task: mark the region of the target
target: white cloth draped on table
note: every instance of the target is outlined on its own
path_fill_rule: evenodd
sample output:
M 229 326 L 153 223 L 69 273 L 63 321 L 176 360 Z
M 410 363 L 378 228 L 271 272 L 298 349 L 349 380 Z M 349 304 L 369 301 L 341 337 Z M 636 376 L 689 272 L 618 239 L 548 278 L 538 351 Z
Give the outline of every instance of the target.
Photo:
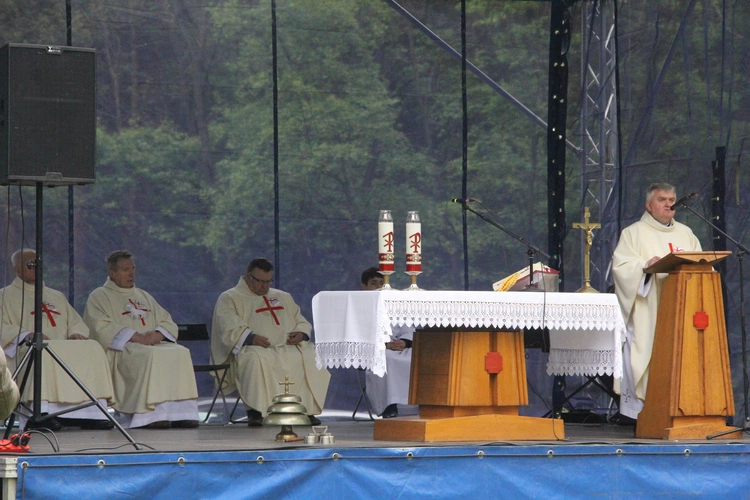
M 383 303 L 382 293 L 377 291 L 358 291 L 354 292 L 323 292 L 315 295 L 312 300 L 314 328 L 316 341 L 317 368 L 321 369 L 325 366 L 329 368 L 352 367 L 370 369 L 375 375 L 382 376 L 385 372 L 385 343 L 389 341 L 392 333 L 391 323 Z M 320 344 L 320 338 L 326 339 Z
M 622 358 L 621 349 L 625 328 L 618 302 L 614 294 L 550 293 L 535 292 L 395 291 L 333 291 L 318 293 L 313 299 L 313 320 L 316 337 L 317 367 L 357 367 L 369 369 L 377 375 L 385 372 L 384 344 L 391 332 L 390 325 L 420 327 L 429 326 L 450 327 L 527 329 L 547 327 L 550 331 L 550 358 L 547 372 L 553 374 L 612 375 L 620 379 L 622 372 Z

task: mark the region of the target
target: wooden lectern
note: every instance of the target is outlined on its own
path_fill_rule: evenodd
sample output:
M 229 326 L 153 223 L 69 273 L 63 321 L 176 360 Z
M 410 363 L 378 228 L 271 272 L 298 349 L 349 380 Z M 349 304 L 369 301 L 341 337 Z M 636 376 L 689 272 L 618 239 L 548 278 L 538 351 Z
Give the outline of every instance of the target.
M 402 417 L 375 421 L 374 440 L 413 441 L 557 440 L 564 439 L 564 424 L 563 420 L 518 416 L 518 406 L 528 404 L 528 398 L 523 331 L 472 331 L 454 329 L 435 328 L 416 330 L 413 343 L 409 403 L 419 405 L 419 417 Z
M 725 432 L 733 428 L 726 425 L 726 417 L 734 415 L 734 406 L 720 277 L 712 267 L 732 253 L 728 251 L 716 252 L 682 252 L 669 254 L 647 269 L 649 273 L 669 273 L 662 286 L 645 402 L 637 421 L 636 437 L 676 440 L 687 439 L 704 439 L 710 435 Z M 721 437 L 730 438 L 741 438 L 742 428 L 734 432 Z

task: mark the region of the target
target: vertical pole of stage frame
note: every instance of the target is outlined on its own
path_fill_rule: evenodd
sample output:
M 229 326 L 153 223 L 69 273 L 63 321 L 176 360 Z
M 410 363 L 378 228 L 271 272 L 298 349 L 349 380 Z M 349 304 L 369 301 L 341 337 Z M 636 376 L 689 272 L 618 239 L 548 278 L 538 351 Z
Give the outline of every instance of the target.
M 277 35 L 276 4 L 275 0 L 271 0 L 272 53 L 273 96 L 273 168 L 274 190 L 274 278 L 278 288 L 282 288 L 281 281 L 280 256 L 280 228 L 279 177 L 279 147 L 278 114 L 278 76 L 277 53 Z
M 74 199 L 74 187 L 72 184 L 68 186 L 68 251 L 69 253 L 68 300 L 71 306 L 75 307 L 75 224 Z M 72 11 L 71 0 L 66 0 L 66 43 L 68 47 L 72 46 Z
M 467 86 L 467 74 L 466 76 L 467 62 L 466 25 L 466 1 L 462 0 L 461 5 L 461 84 L 462 106 L 462 197 L 465 201 L 468 197 L 468 109 Z M 469 267 L 467 211 L 462 209 L 463 256 L 464 254 L 464 290 L 469 291 Z
M 36 420 L 41 415 L 42 381 L 42 356 L 43 352 L 42 318 L 43 310 L 42 306 L 43 288 L 43 220 L 43 184 L 39 180 L 36 184 L 36 257 L 35 261 L 34 314 L 34 351 L 33 366 L 34 374 L 33 397 L 33 415 L 32 420 Z
M 570 45 L 571 34 L 570 29 L 570 14 L 567 6 L 571 0 L 552 0 L 551 5 L 548 93 L 547 155 L 548 242 L 549 266 L 559 271 L 559 291 L 565 291 L 565 283 L 563 263 L 563 246 L 566 230 L 565 195 L 566 169 L 566 131 L 567 109 L 568 75 L 567 52 Z M 553 406 L 558 412 L 563 409 L 557 407 L 565 398 L 565 376 L 555 376 L 552 391 Z

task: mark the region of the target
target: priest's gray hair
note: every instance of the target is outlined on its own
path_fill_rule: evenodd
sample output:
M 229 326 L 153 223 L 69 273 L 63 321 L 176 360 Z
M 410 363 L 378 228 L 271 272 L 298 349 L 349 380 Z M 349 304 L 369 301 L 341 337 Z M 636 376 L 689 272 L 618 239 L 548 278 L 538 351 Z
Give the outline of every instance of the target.
M 35 249 L 29 248 L 23 248 L 14 252 L 11 257 L 11 262 L 14 268 L 19 269 L 21 268 L 21 264 L 22 255 L 26 253 L 36 253 Z
M 666 183 L 652 183 L 648 188 L 646 192 L 646 200 L 647 202 L 651 201 L 654 192 L 657 191 L 671 192 L 676 194 L 676 190 L 674 186 L 670 184 Z
M 133 259 L 133 254 L 126 250 L 117 250 L 112 252 L 107 256 L 106 261 L 107 265 L 107 269 L 113 271 L 117 271 L 119 260 Z

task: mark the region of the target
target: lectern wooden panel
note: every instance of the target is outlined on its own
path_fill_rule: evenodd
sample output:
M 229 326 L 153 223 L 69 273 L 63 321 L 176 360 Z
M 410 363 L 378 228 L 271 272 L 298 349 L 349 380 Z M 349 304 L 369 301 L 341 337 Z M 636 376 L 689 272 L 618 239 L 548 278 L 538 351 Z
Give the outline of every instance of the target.
M 726 417 L 734 414 L 734 406 L 720 277 L 712 267 L 731 252 L 686 252 L 671 254 L 647 270 L 651 272 L 670 272 L 662 288 L 652 353 L 646 399 L 638 420 L 636 436 L 640 438 L 676 439 L 702 439 L 734 428 L 726 426 Z M 741 436 L 741 428 L 734 432 L 721 437 L 736 438 Z
M 439 441 L 514 440 L 564 439 L 564 425 L 562 420 L 518 416 L 518 406 L 528 404 L 528 398 L 523 333 L 518 331 L 471 331 L 452 329 L 416 330 L 413 344 L 409 404 L 419 404 L 419 418 L 409 417 L 379 420 L 375 422 L 374 438 L 378 440 Z

